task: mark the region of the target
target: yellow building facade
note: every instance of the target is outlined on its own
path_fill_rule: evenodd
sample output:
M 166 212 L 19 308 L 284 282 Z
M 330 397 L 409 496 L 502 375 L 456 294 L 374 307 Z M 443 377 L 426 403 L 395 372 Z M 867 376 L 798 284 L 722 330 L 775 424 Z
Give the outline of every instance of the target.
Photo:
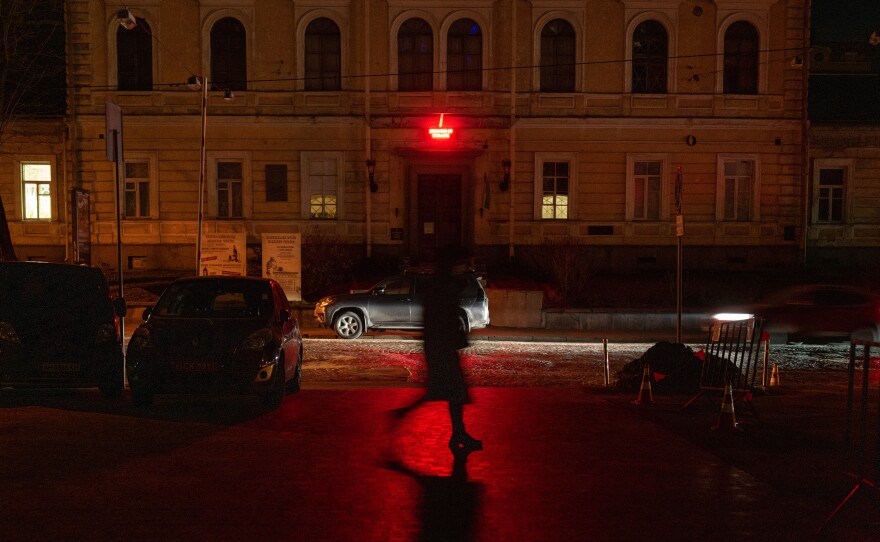
M 674 267 L 679 201 L 687 265 L 709 268 L 795 266 L 802 260 L 808 232 L 805 51 L 808 46 L 808 16 L 804 0 L 554 0 L 436 0 L 153 0 L 121 2 L 67 1 L 69 100 L 64 140 L 32 160 L 53 161 L 54 214 L 48 220 L 27 218 L 23 204 L 8 213 L 19 258 L 76 254 L 69 199 L 73 188 L 88 192 L 91 264 L 116 262 L 118 179 L 123 260 L 128 267 L 182 269 L 194 266 L 202 174 L 203 232 L 245 232 L 252 243 L 267 231 L 338 236 L 362 256 L 431 261 L 442 244 L 461 243 L 490 264 L 515 258 L 549 241 L 577 243 L 597 268 Z M 106 103 L 121 108 L 123 156 L 118 171 L 108 157 Z M 4 185 L 4 201 L 21 190 L 22 179 Z M 205 107 L 202 92 L 189 87 L 208 81 Z

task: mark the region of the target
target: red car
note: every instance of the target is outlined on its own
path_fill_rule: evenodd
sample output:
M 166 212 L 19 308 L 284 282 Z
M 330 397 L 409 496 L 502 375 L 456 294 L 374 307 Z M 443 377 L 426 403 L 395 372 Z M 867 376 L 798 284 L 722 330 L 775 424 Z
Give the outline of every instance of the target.
M 822 284 L 806 284 L 785 289 L 769 296 L 765 302 L 734 309 L 726 313 L 715 315 L 716 319 L 732 319 L 736 313 L 749 313 L 765 319 L 764 329 L 770 333 L 772 342 L 785 342 L 789 340 L 842 338 L 847 340 L 857 338 L 878 341 L 880 337 L 880 295 L 870 291 L 854 287 Z
M 222 392 L 261 395 L 268 407 L 279 407 L 286 393 L 299 391 L 302 372 L 302 336 L 281 286 L 272 279 L 214 276 L 179 279 L 170 285 L 155 305 L 144 312 L 145 322 L 134 333 L 129 343 L 126 359 L 133 403 L 148 406 L 155 394 L 172 393 Z

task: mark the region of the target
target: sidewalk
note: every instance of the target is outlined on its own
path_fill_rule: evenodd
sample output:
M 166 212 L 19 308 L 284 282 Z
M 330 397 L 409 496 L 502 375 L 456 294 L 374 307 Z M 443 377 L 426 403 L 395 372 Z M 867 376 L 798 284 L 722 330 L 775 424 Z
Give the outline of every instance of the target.
M 417 540 L 560 542 L 574 541 L 687 540 L 740 541 L 815 540 L 815 531 L 852 485 L 837 467 L 827 442 L 798 432 L 805 424 L 785 428 L 765 405 L 766 431 L 733 433 L 710 430 L 716 408 L 681 413 L 678 397 L 658 397 L 655 405 L 633 406 L 632 397 L 579 388 L 476 388 L 465 414 L 469 431 L 484 441 L 486 449 L 455 460 L 447 448 L 449 417 L 444 403 L 427 403 L 398 423 L 388 413 L 418 397 L 423 390 L 407 388 L 323 389 L 316 385 L 286 399 L 280 409 L 266 413 L 227 401 L 163 399 L 146 412 L 132 409 L 126 400 L 109 407 L 95 400 L 48 396 L 40 404 L 6 405 L 0 411 L 0 431 L 15 427 L 15 449 L 0 448 L 0 513 L 5 540 L 65 539 L 70 540 L 295 540 L 403 542 Z M 824 532 L 827 540 L 876 540 L 875 516 L 856 515 L 871 500 L 856 502 Z M 800 416 L 817 415 L 823 425 L 834 420 L 813 410 Z M 83 435 L 88 435 L 88 453 L 83 453 Z

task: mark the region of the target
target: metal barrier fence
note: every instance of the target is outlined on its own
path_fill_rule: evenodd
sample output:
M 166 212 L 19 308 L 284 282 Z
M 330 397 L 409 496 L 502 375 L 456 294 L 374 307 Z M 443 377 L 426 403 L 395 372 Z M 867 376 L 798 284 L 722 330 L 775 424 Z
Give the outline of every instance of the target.
M 880 352 L 880 342 L 853 339 L 851 343 L 848 371 L 848 385 L 844 442 L 844 463 L 849 475 L 858 481 L 849 493 L 828 517 L 819 529 L 817 534 L 837 515 L 859 490 L 866 489 L 879 493 L 880 473 L 880 394 L 874 397 L 875 402 L 871 404 L 870 389 L 872 382 L 876 390 L 880 391 L 880 380 L 871 378 L 871 368 L 872 362 L 880 364 L 880 360 L 872 358 L 871 351 Z M 856 370 L 856 361 L 861 358 L 861 375 Z M 860 394 L 856 396 L 855 389 L 856 383 L 860 383 Z M 861 347 L 861 356 L 856 355 Z M 880 373 L 880 366 L 874 368 Z
M 697 394 L 685 403 L 682 408 L 686 408 L 707 391 L 717 391 L 724 392 L 726 384 L 729 383 L 736 400 L 746 396 L 750 397 L 755 387 L 760 346 L 763 332 L 763 319 L 756 317 L 743 320 L 713 322 L 710 326 L 704 356 L 700 380 L 700 389 Z

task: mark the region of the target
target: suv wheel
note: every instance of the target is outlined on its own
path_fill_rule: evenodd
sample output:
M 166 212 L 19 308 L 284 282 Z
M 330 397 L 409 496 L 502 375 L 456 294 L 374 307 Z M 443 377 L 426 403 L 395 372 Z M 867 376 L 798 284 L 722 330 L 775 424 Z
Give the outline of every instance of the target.
M 334 330 L 339 337 L 345 339 L 355 339 L 360 337 L 364 331 L 364 325 L 362 320 L 359 315 L 352 311 L 346 311 L 337 318 L 334 323 Z

